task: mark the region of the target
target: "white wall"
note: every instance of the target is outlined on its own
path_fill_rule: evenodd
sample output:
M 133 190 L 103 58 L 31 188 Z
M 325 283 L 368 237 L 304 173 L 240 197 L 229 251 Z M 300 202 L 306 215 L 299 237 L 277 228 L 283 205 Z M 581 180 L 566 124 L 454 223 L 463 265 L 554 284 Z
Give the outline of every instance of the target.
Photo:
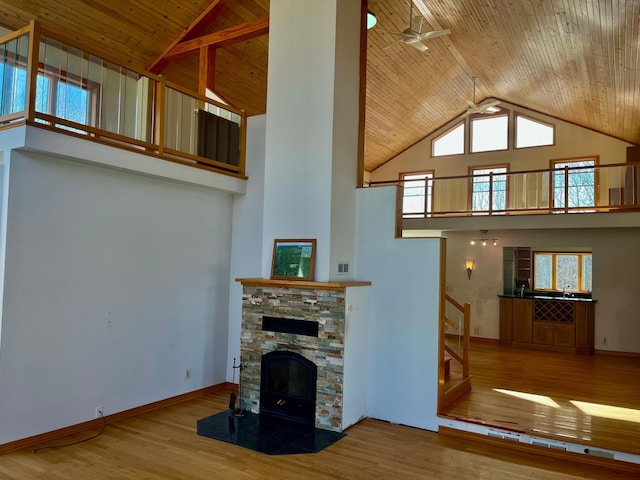
M 440 239 L 394 239 L 395 207 L 395 187 L 359 189 L 356 195 L 356 254 L 355 279 L 371 281 L 368 399 L 369 416 L 380 419 L 426 429 L 437 430 L 437 398 L 439 265 Z
M 232 366 L 234 357 L 239 361 L 240 355 L 240 339 L 242 323 L 242 285 L 235 279 L 242 278 L 261 277 L 262 255 L 263 206 L 264 186 L 264 163 L 266 116 L 262 115 L 247 118 L 246 173 L 248 177 L 245 195 L 236 195 L 233 199 L 233 210 L 231 264 L 229 306 L 229 329 L 227 371 L 227 381 L 231 382 L 234 378 Z M 234 381 L 238 381 L 237 370 Z
M 503 292 L 502 267 L 502 246 L 528 246 L 534 249 L 591 250 L 593 254 L 593 297 L 596 301 L 595 349 L 640 353 L 640 324 L 637 320 L 640 309 L 640 278 L 637 274 L 640 269 L 640 255 L 636 254 L 640 240 L 640 228 L 604 229 L 511 230 L 507 231 L 491 230 L 489 236 L 499 238 L 499 247 L 470 245 L 470 238 L 478 238 L 478 231 L 447 232 L 447 290 L 457 301 L 471 303 L 471 331 L 473 336 L 497 339 L 499 335 L 498 325 L 499 311 L 498 294 Z M 465 258 L 475 258 L 475 264 L 471 279 L 467 278 L 464 262 Z
M 370 288 L 366 286 L 348 287 L 345 293 L 345 303 L 346 307 L 345 316 L 344 357 L 343 397 L 342 426 L 343 430 L 356 423 L 367 416 L 368 408 L 367 389 L 369 353 Z
M 228 334 L 229 259 L 231 251 L 231 195 L 223 192 L 24 151 L 12 151 L 10 161 L 4 299 L 0 353 L 0 444 L 92 419 L 96 406 L 101 405 L 107 415 L 225 381 Z M 103 149 L 102 156 L 120 156 L 121 150 L 90 144 L 87 149 Z M 191 380 L 185 380 L 185 369 L 191 369 Z

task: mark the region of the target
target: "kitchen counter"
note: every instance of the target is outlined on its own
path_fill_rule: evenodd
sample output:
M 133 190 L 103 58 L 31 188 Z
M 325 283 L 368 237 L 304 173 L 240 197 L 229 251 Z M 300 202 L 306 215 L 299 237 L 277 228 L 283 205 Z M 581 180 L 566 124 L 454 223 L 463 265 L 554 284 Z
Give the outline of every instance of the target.
M 598 301 L 592 298 L 588 298 L 577 296 L 562 296 L 548 295 L 525 293 L 524 298 L 519 295 L 511 294 L 499 294 L 498 297 L 505 298 L 511 298 L 541 300 L 556 300 L 561 301 L 584 302 L 596 302 Z

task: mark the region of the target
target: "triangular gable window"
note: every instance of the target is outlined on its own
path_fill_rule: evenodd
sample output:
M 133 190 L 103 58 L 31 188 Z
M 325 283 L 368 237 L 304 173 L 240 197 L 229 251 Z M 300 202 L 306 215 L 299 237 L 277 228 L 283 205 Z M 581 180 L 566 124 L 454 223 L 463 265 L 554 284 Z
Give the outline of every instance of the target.
M 540 146 L 553 145 L 554 141 L 555 129 L 553 125 L 546 124 L 517 114 L 516 117 L 516 148 L 523 148 Z
M 452 155 L 464 154 L 465 125 L 464 123 L 460 123 L 441 136 L 433 140 L 432 145 L 432 153 L 433 157 Z

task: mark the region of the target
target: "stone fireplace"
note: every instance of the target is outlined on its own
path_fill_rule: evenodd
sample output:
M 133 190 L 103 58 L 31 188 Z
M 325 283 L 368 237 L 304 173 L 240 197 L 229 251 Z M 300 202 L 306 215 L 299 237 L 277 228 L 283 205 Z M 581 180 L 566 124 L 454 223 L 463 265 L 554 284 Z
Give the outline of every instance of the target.
M 339 432 L 366 416 L 366 356 L 367 352 L 368 282 L 308 282 L 258 279 L 238 279 L 243 284 L 241 354 L 245 368 L 242 372 L 242 390 L 241 395 L 242 407 L 256 413 L 265 412 L 310 423 L 316 427 Z

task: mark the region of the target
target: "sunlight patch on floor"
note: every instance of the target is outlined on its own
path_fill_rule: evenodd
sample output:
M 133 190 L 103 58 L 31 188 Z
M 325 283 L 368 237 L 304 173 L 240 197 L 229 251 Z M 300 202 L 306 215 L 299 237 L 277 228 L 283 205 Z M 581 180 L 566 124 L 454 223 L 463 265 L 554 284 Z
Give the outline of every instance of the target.
M 502 389 L 498 389 L 494 388 L 494 391 L 536 403 L 546 406 L 554 408 L 561 408 L 554 400 L 547 396 L 540 395 L 523 392 L 514 391 Z
M 588 415 L 611 419 L 631 422 L 640 423 L 640 410 L 619 407 L 608 405 L 571 400 L 570 402 L 584 413 Z

